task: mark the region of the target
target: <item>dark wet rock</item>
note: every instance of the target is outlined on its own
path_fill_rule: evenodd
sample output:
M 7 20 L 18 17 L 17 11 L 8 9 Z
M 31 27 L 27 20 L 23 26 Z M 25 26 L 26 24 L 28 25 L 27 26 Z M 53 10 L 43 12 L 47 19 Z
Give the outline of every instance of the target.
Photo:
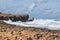
M 3 13 L 1 12 L 0 12 L 1 15 Z
M 33 18 L 31 19 L 27 20 L 29 21 L 33 21 L 35 19 Z
M 27 14 L 23 15 L 20 15 L 22 16 L 18 17 L 20 20 L 21 21 L 28 21 L 29 15 Z
M 8 20 L 9 19 L 13 21 L 27 21 L 29 17 L 29 15 L 27 14 L 18 14 L 20 15 L 14 14 L 0 14 L 0 20 Z

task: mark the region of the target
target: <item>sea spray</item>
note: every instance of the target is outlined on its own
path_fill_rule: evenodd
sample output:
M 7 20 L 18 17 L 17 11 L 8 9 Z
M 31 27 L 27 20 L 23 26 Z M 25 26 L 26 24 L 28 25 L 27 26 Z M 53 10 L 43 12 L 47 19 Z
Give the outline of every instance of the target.
M 45 0 L 36 0 L 36 2 L 31 3 L 28 8 L 26 12 L 27 13 L 33 12 L 31 11 L 35 9 L 34 8 L 38 6 L 38 4 L 43 3 L 41 2 L 45 2 Z
M 6 20 L 2 21 L 5 22 L 5 23 L 14 25 L 19 26 L 29 27 L 42 28 L 46 28 L 50 30 L 60 30 L 60 21 L 57 21 L 53 19 L 36 19 L 33 21 L 21 22 L 22 21 L 12 22 L 11 20 L 5 21 Z

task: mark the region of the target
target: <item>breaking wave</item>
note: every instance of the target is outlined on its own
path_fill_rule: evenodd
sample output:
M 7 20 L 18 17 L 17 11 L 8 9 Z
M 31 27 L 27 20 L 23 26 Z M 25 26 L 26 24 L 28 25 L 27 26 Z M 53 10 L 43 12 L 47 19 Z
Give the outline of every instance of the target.
M 60 20 L 58 20 L 50 19 L 52 20 L 48 19 L 34 19 L 34 21 L 20 22 L 22 21 L 12 22 L 11 20 L 5 21 L 7 20 L 2 21 L 8 24 L 10 24 L 18 26 L 30 27 L 41 28 L 46 28 L 50 30 L 60 30 Z

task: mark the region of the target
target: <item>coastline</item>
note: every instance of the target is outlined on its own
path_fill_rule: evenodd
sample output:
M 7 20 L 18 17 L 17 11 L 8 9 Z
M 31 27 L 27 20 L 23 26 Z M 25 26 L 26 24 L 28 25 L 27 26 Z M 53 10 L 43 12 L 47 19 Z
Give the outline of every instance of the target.
M 5 23 L 3 23 L 2 21 L 0 22 L 0 39 L 3 39 L 3 40 L 52 40 L 53 39 L 53 40 L 60 40 L 59 36 L 60 37 L 60 31 L 59 30 L 48 30 L 49 29 L 33 28 L 33 27 L 21 27 L 21 26 L 9 25 L 9 24 L 5 24 Z M 53 37 L 51 38 L 51 37 Z M 54 39 L 53 38 L 54 38 Z
M 60 40 L 60 30 L 49 30 L 45 28 L 35 28 L 35 27 L 17 26 L 12 24 L 9 24 L 2 21 L 5 19 L 6 16 L 3 15 L 3 17 L 4 19 L 3 20 L 0 18 L 1 20 L 0 20 L 0 40 Z M 12 17 L 15 20 L 15 17 L 9 16 Z M 28 20 L 29 17 L 28 18 L 26 16 L 27 20 Z M 44 22 L 41 20 L 42 22 Z M 24 18 L 24 15 L 23 18 Z M 39 22 L 38 20 L 36 22 L 38 21 Z M 49 22 L 49 19 L 48 22 Z M 0 17 L 2 17 L 0 16 Z M 9 17 L 8 18 L 9 19 Z M 18 18 L 18 17 L 17 17 Z M 23 19 L 22 19 L 23 20 Z M 45 20 L 46 21 L 46 20 Z M 37 27 L 37 26 L 36 26 Z M 42 26 L 43 27 L 43 26 Z

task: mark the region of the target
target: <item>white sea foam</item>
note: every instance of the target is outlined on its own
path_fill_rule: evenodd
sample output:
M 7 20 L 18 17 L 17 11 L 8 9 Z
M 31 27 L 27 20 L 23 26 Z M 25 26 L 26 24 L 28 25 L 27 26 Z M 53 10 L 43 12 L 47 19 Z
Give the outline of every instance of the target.
M 52 19 L 53 20 L 46 19 L 42 20 L 44 19 L 36 19 L 38 20 L 35 19 L 34 21 L 30 21 L 29 23 L 29 21 L 25 22 L 17 21 L 18 22 L 13 22 L 10 20 L 6 21 L 4 20 L 5 23 L 14 25 L 19 26 L 29 27 L 42 28 L 46 28 L 50 30 L 60 30 L 60 21 L 56 21 Z

